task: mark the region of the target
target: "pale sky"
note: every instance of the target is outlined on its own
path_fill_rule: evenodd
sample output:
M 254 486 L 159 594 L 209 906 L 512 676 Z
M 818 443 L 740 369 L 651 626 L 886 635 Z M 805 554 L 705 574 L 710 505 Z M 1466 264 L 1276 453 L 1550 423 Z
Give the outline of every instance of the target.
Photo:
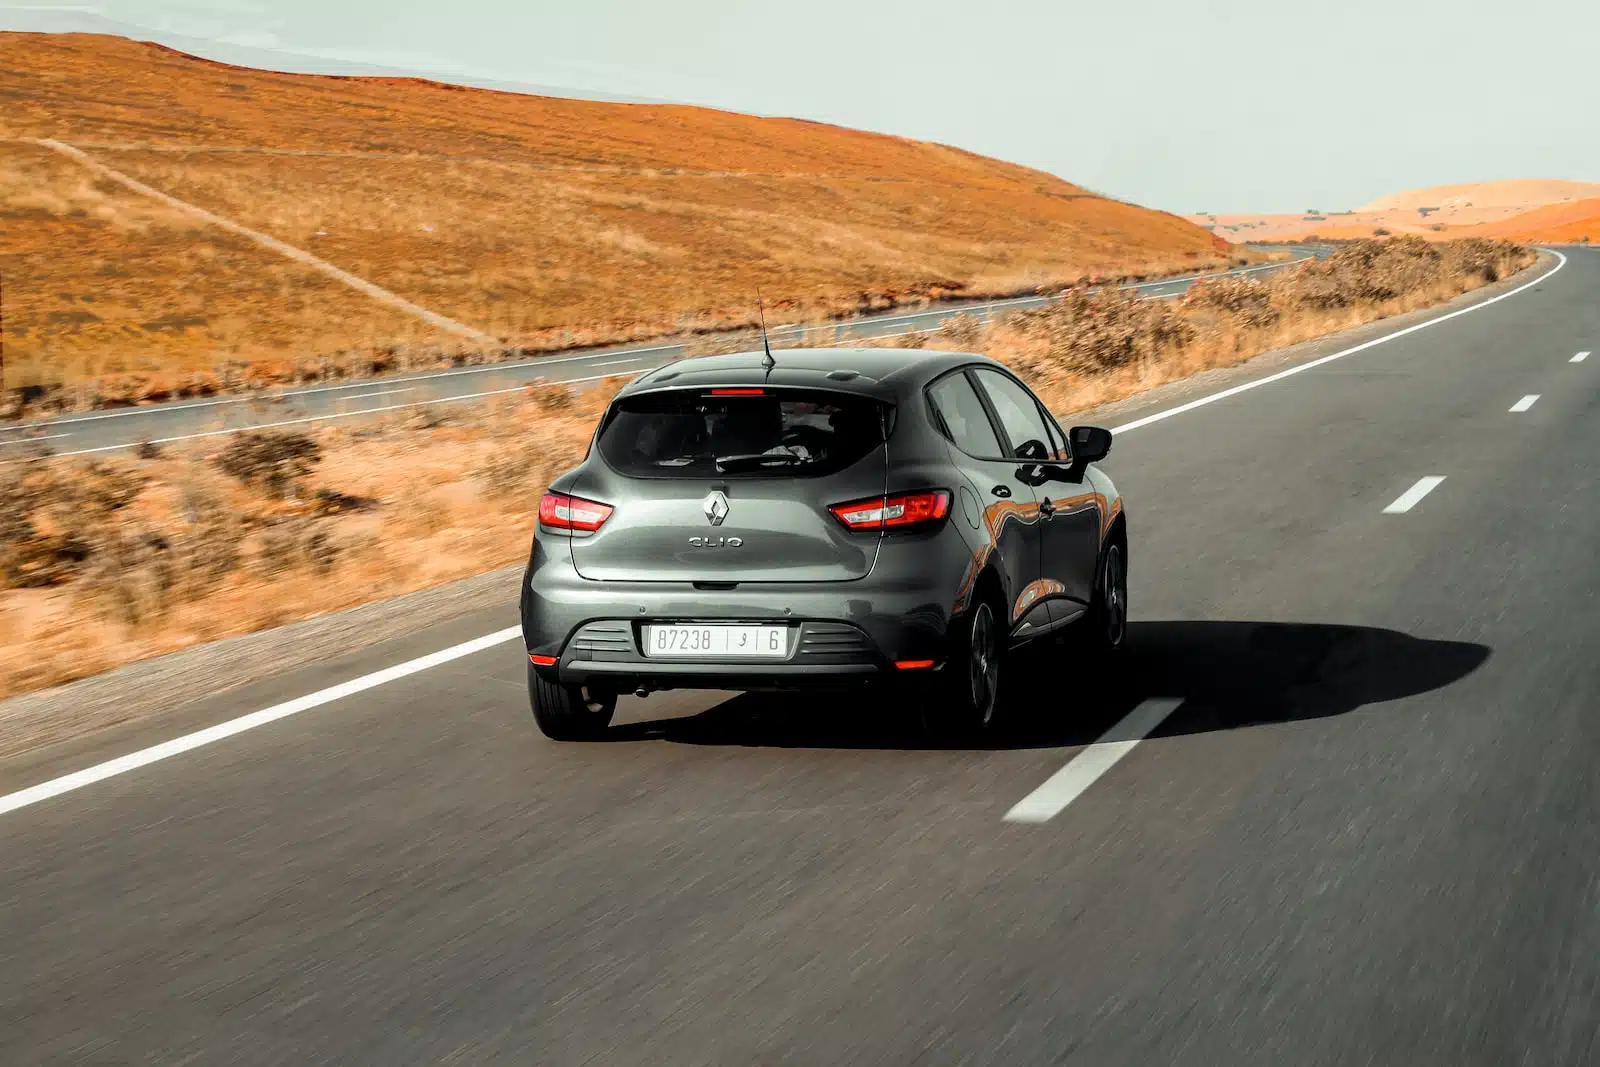
M 947 143 L 1037 167 L 1118 198 L 1175 211 L 1339 211 L 1402 188 L 1502 178 L 1600 179 L 1600 0 L 1456 0 L 1073 0 L 977 3 L 954 0 L 790 0 L 780 3 L 691 0 L 126 0 L 15 5 L 0 0 L 0 28 L 90 28 L 101 17 L 142 28 L 150 39 L 199 38 L 223 48 L 252 48 L 425 71 L 809 118 Z

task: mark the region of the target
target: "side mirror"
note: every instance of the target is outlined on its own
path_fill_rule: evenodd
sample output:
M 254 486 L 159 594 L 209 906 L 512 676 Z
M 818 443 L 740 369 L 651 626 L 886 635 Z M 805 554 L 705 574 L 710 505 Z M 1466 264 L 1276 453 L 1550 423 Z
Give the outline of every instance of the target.
M 1074 466 L 1078 467 L 1103 460 L 1110 452 L 1113 436 L 1110 430 L 1093 426 L 1074 426 L 1069 432 L 1069 442 Z

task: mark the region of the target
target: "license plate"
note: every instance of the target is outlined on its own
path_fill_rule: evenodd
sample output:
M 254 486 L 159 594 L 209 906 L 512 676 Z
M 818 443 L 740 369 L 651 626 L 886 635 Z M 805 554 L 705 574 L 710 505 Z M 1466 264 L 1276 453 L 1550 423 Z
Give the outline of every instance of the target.
M 789 626 L 731 625 L 720 624 L 700 625 L 680 625 L 652 625 L 645 627 L 645 652 L 652 658 L 718 659 L 723 658 L 764 658 L 781 659 L 787 657 Z

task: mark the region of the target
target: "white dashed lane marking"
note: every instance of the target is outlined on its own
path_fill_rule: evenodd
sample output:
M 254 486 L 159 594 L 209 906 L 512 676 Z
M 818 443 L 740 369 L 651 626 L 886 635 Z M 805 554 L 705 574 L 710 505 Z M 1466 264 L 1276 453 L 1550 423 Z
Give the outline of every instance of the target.
M 1385 514 L 1402 514 L 1408 512 L 1445 480 L 1445 475 L 1430 475 L 1422 478 L 1409 489 L 1383 510 Z
M 1177 698 L 1154 698 L 1146 700 L 1042 784 L 1010 809 L 1004 817 L 1007 822 L 1036 824 L 1048 821 L 1067 807 L 1129 753 L 1164 721 L 1183 701 Z

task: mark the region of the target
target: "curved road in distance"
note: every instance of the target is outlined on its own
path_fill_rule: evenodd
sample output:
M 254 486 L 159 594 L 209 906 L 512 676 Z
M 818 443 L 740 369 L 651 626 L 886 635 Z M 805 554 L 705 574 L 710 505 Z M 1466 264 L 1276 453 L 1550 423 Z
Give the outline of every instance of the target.
M 375 672 L 514 625 L 516 604 L 441 624 L 420 620 L 415 634 L 188 706 L 165 721 L 0 764 L 0 1062 L 836 1064 L 1592 1064 L 1600 1053 L 1600 524 L 1600 355 L 1600 251 L 1575 250 L 1493 303 L 1473 299 L 1377 345 L 1241 380 L 1263 384 L 1125 422 L 1106 466 L 1130 500 L 1134 625 L 1127 660 L 1115 675 L 1058 658 L 1011 687 L 1017 721 L 982 750 L 927 748 L 892 708 L 675 694 L 623 703 L 609 742 L 559 746 L 540 739 L 526 710 L 521 647 L 513 635 L 368 689 Z M 96 762 L 316 692 L 327 699 L 301 714 L 9 811 L 5 798 Z
M 143 441 L 161 444 L 221 435 L 264 426 L 299 426 L 433 404 L 465 402 L 517 391 L 535 379 L 573 383 L 634 376 L 683 355 L 683 344 L 645 344 L 607 347 L 516 362 L 366 379 L 355 382 L 268 391 L 256 394 L 174 402 L 74 415 L 0 428 L 0 460 L 36 440 L 59 456 L 97 453 L 131 447 Z M 889 312 L 822 326 L 773 327 L 768 331 L 774 348 L 827 344 L 929 331 L 950 317 L 965 313 L 984 319 L 1050 302 L 1050 297 L 1023 297 L 988 302 L 950 304 L 919 312 Z M 1199 276 L 1189 275 L 1124 286 L 1149 300 L 1179 297 Z M 1227 275 L 1264 275 L 1327 252 L 1324 246 L 1300 246 L 1291 261 L 1223 272 Z

